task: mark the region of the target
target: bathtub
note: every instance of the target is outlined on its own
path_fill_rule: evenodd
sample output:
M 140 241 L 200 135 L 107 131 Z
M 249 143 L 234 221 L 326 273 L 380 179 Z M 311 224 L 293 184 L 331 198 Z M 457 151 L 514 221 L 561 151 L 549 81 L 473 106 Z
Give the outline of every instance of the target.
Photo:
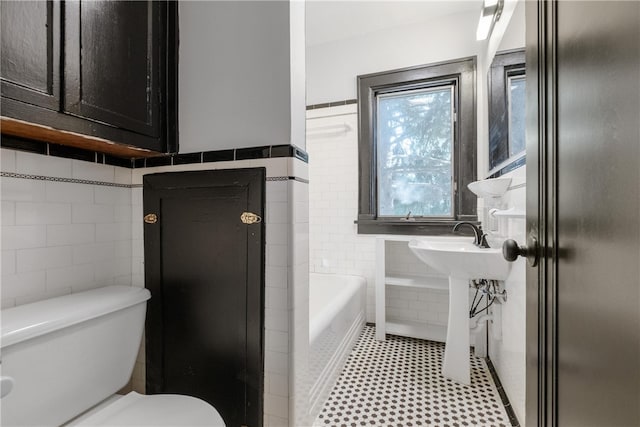
M 365 299 L 366 281 L 363 277 L 346 275 L 310 273 L 309 286 L 309 319 L 310 323 L 309 338 L 309 372 L 311 388 L 310 393 L 310 419 L 315 419 L 321 409 L 338 377 L 349 354 L 361 332 L 365 323 Z

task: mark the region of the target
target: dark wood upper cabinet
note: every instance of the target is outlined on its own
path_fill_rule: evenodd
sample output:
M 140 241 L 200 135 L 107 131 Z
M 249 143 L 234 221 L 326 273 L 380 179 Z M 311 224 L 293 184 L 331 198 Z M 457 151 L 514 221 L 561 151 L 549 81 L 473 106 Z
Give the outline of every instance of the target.
M 159 37 L 161 24 L 160 8 L 148 1 L 108 1 L 67 2 L 65 6 L 65 63 L 64 74 L 65 88 L 64 111 L 83 117 L 107 123 L 146 135 L 158 137 L 160 129 L 160 65 L 163 52 L 159 43 L 154 43 Z
M 2 18 L 2 116 L 35 124 L 25 135 L 20 125 L 3 119 L 3 133 L 35 139 L 48 139 L 39 125 L 92 137 L 88 142 L 93 150 L 100 151 L 99 142 L 104 141 L 104 151 L 118 155 L 118 147 L 124 148 L 119 155 L 123 157 L 141 157 L 177 151 L 177 2 L 169 1 L 80 0 L 68 1 L 2 1 L 0 7 Z M 48 142 L 65 143 L 64 138 Z M 69 145 L 79 146 L 73 140 Z
M 60 80 L 59 76 L 60 66 L 60 1 L 3 1 L 0 5 L 1 24 L 0 35 L 2 54 L 0 58 L 1 96 L 57 111 L 60 103 Z

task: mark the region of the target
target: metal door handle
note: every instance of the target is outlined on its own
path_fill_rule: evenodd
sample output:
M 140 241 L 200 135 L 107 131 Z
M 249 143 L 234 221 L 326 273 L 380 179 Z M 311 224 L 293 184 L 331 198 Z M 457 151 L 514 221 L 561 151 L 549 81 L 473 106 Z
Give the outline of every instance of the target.
M 0 377 L 0 398 L 3 398 L 11 392 L 13 388 L 14 384 L 14 379 L 11 377 L 7 376 L 4 376 Z
M 526 257 L 529 263 L 533 267 L 537 266 L 538 259 L 538 246 L 536 238 L 530 235 L 527 241 L 527 246 L 519 246 L 515 240 L 509 239 L 504 242 L 502 250 L 504 258 L 508 261 L 512 262 L 516 260 L 519 256 Z

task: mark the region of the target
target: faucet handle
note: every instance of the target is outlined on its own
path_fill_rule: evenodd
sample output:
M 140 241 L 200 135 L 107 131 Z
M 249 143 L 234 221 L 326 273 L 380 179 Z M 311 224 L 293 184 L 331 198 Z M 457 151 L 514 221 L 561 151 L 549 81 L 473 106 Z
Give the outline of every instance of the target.
M 488 243 L 486 237 L 487 239 L 488 234 L 482 232 L 482 229 L 480 229 L 480 241 L 478 246 L 482 248 L 490 248 L 490 246 Z

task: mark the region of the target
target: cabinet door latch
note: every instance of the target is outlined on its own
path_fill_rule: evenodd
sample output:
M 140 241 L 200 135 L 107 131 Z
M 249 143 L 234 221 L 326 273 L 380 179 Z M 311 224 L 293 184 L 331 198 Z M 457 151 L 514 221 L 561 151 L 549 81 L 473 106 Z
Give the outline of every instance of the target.
M 243 212 L 240 217 L 241 221 L 245 224 L 251 224 L 260 223 L 263 219 L 258 215 L 254 213 L 250 212 Z
M 155 213 L 151 213 L 144 216 L 144 222 L 148 224 L 153 224 L 157 223 L 158 219 L 158 217 Z

